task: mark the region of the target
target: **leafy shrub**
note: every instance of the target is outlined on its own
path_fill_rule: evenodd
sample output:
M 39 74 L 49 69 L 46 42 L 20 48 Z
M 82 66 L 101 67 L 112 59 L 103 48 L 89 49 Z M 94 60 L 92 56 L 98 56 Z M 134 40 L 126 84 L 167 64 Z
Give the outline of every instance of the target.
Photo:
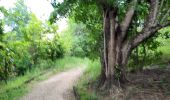
M 29 68 L 30 70 L 33 63 L 32 62 L 32 58 L 28 51 L 29 45 L 30 45 L 29 42 L 25 42 L 17 41 L 18 42 L 14 42 L 10 44 L 9 44 L 12 49 L 13 50 L 15 54 L 14 58 L 15 72 L 19 75 L 24 75 L 24 74 Z
M 9 76 L 13 74 L 12 72 L 14 71 L 14 52 L 11 51 L 9 47 L 8 49 L 8 47 L 1 43 L 0 46 L 1 47 L 0 52 L 0 79 L 5 80 L 6 81 L 9 77 Z
M 36 42 L 35 46 L 31 46 L 32 50 L 33 48 L 32 52 L 33 58 L 38 57 L 35 59 L 51 59 L 53 61 L 57 59 L 58 58 L 60 58 L 64 56 L 64 50 L 60 42 L 56 40 L 52 40 L 54 41 L 41 41 L 41 44 L 40 42 Z

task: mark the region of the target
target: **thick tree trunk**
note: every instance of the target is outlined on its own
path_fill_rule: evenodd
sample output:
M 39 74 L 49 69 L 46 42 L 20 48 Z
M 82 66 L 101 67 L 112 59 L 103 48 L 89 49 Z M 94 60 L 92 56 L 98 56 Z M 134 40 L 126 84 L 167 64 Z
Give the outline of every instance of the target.
M 103 55 L 104 55 L 101 62 L 102 62 L 102 69 L 101 71 L 102 75 L 101 75 L 103 79 L 105 82 L 104 86 L 105 85 L 107 85 L 108 88 L 114 84 L 120 85 L 120 83 L 124 83 L 127 81 L 126 77 L 126 73 L 125 66 L 126 66 L 130 51 L 130 49 L 128 43 L 124 44 L 123 42 L 122 44 L 122 38 L 120 33 L 118 32 L 122 32 L 116 27 L 116 10 L 114 9 L 109 8 L 109 9 L 104 10 L 104 26 L 103 30 L 104 30 L 103 34 L 104 40 L 104 46 Z
M 118 8 L 117 6 L 112 7 L 107 1 L 108 0 L 99 0 L 100 5 L 103 7 L 104 12 L 103 21 L 104 19 L 103 26 L 104 48 L 103 52 L 102 65 L 102 76 L 106 79 L 103 79 L 108 88 L 109 87 L 113 85 L 111 84 L 118 83 L 123 83 L 127 82 L 126 76 L 126 72 L 125 67 L 128 61 L 129 56 L 132 50 L 147 39 L 155 35 L 156 32 L 161 29 L 170 25 L 169 21 L 162 24 L 158 24 L 157 22 L 157 18 L 159 5 L 159 0 L 150 0 L 149 5 L 150 3 L 149 12 L 149 13 L 145 20 L 142 31 L 141 32 L 137 32 L 137 34 L 131 38 L 127 38 L 128 32 L 129 27 L 132 22 L 135 11 L 135 8 L 139 0 L 131 0 L 131 2 L 132 6 L 130 6 L 125 15 L 124 19 L 120 22 L 116 20 L 118 16 L 117 12 Z

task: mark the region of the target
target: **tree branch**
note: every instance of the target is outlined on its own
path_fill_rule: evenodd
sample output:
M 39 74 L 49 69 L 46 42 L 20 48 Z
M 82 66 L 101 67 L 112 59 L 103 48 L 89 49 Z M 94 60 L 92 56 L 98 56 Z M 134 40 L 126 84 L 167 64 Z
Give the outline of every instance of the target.
M 138 34 L 138 35 L 133 38 L 132 38 L 131 42 L 132 48 L 134 48 L 140 44 L 140 43 L 144 41 L 150 37 L 154 36 L 156 33 L 157 32 L 161 29 L 166 27 L 169 26 L 170 26 L 170 21 L 166 23 L 161 25 L 157 24 L 156 26 L 152 27 L 147 31 L 143 31 Z
M 157 23 L 156 22 L 158 21 L 156 21 L 158 13 L 159 4 L 159 0 L 150 0 L 150 7 L 149 14 L 145 21 L 144 30 L 147 30 L 151 27 L 156 25 Z
M 123 40 L 126 34 L 130 24 L 134 15 L 135 9 L 136 4 L 137 6 L 137 1 L 139 0 L 133 0 L 132 3 L 132 5 L 128 10 L 122 23 L 121 24 L 121 25 L 122 36 Z
M 157 20 L 158 11 L 159 5 L 159 0 L 150 0 L 150 8 L 149 13 L 145 21 L 143 30 L 131 39 L 130 42 L 132 46 L 132 48 L 134 48 L 140 44 L 142 42 L 148 38 L 152 36 L 160 29 L 167 26 L 168 25 L 158 25 L 156 20 Z M 169 26 L 169 23 L 168 24 Z

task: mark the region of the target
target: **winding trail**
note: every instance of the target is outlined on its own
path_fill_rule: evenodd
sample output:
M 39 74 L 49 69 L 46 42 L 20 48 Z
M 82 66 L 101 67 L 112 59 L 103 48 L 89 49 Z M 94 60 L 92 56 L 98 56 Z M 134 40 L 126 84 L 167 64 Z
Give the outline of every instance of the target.
M 77 67 L 79 68 L 75 68 L 65 72 L 62 72 L 56 75 L 51 77 L 47 80 L 43 81 L 39 83 L 33 87 L 33 90 L 32 90 L 25 96 L 20 100 L 75 100 L 75 98 L 73 92 L 73 86 L 75 83 L 83 73 L 84 69 L 84 67 Z

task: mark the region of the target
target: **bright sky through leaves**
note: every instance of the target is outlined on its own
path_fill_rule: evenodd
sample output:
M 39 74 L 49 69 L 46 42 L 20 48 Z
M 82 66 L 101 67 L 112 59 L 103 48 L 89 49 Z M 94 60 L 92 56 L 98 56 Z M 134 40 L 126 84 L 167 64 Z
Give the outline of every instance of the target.
M 25 0 L 27 6 L 37 17 L 39 19 L 43 21 L 48 20 L 51 12 L 53 11 L 53 8 L 50 2 L 52 0 Z M 2 6 L 6 8 L 7 9 L 9 9 L 15 6 L 13 5 L 15 4 L 17 0 L 0 0 L 0 6 Z M 59 32 L 60 32 L 66 28 L 67 26 L 67 24 L 66 19 L 61 19 L 61 20 L 57 22 L 59 27 Z M 58 0 L 58 2 L 63 2 L 63 0 Z

